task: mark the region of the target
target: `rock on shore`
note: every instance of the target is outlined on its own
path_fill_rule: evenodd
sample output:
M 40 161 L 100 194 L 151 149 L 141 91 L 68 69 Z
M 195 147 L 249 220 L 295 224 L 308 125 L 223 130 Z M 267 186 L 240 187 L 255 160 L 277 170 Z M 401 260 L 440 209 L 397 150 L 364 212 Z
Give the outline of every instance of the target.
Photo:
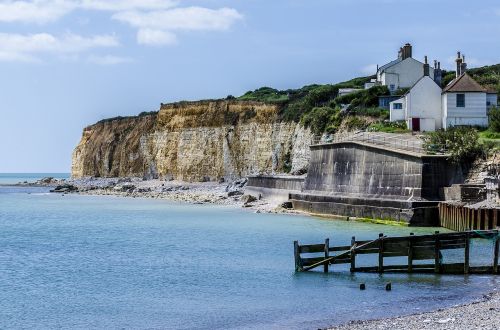
M 427 330 L 462 329 L 467 330 L 476 329 L 487 330 L 500 329 L 500 291 L 495 291 L 479 301 L 464 305 L 440 310 L 433 312 L 400 317 L 377 320 L 363 321 L 352 321 L 343 325 L 331 328 L 333 330 L 342 330 L 346 329 L 363 330 L 383 329 L 386 330 L 399 330 L 404 329 Z

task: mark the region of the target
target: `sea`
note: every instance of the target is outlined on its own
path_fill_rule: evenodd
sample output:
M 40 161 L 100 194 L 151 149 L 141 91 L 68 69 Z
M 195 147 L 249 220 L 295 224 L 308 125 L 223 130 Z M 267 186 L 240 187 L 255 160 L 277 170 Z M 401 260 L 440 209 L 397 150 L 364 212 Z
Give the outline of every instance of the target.
M 301 244 L 319 243 L 330 237 L 330 245 L 349 245 L 352 235 L 359 239 L 376 239 L 381 232 L 389 236 L 430 233 L 444 229 L 388 226 L 293 215 L 273 214 L 257 214 L 237 207 L 183 204 L 152 199 L 52 194 L 45 188 L 5 186 L 10 177 L 1 173 L 0 207 L 0 329 L 7 329 L 231 329 L 318 329 L 356 319 L 370 319 L 424 312 L 476 300 L 497 287 L 500 282 L 494 276 L 481 275 L 351 274 L 345 265 L 333 265 L 329 274 L 318 271 L 299 273 L 294 272 L 293 241 L 298 239 Z M 492 249 L 490 242 L 486 241 L 472 245 L 471 260 L 489 259 Z M 50 175 L 44 174 L 18 175 L 15 180 L 31 180 Z M 374 260 L 362 260 L 360 255 L 358 263 L 373 264 Z M 392 291 L 385 291 L 386 283 L 392 283 Z M 366 283 L 366 291 L 358 290 L 361 283 Z

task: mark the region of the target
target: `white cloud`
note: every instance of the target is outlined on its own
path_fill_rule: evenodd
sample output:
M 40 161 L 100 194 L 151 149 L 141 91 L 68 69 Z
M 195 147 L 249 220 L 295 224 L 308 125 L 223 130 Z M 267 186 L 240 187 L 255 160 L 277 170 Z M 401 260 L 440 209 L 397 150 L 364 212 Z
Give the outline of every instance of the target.
M 36 61 L 40 59 L 36 55 L 47 53 L 59 55 L 71 54 L 75 54 L 87 51 L 96 48 L 100 48 L 117 47 L 119 43 L 115 36 L 107 35 L 100 35 L 89 37 L 85 37 L 69 33 L 59 37 L 47 33 L 43 33 L 27 35 L 4 33 L 0 33 L 0 60 L 7 61 Z
M 132 58 L 115 56 L 112 55 L 98 56 L 93 55 L 88 58 L 88 62 L 95 64 L 102 65 L 114 65 L 128 63 L 133 62 Z
M 142 10 L 153 10 L 164 9 L 172 7 L 176 5 L 178 1 L 162 0 L 81 0 L 79 7 L 85 9 L 98 10 L 109 11 L 113 11 Z
M 48 0 L 16 1 L 8 0 L 0 2 L 0 22 L 13 22 L 36 23 L 42 24 L 55 21 L 73 11 L 79 9 L 86 10 L 109 11 L 115 12 L 131 10 L 158 10 L 170 8 L 176 5 L 177 1 L 167 0 Z
M 175 34 L 171 32 L 167 31 L 148 29 L 139 29 L 137 36 L 137 40 L 138 44 L 145 45 L 159 46 L 164 45 L 171 45 L 177 43 L 177 38 Z
M 199 7 L 187 7 L 185 8 L 175 8 L 170 10 L 160 11 L 154 11 L 145 13 L 136 11 L 121 12 L 112 16 L 112 18 L 129 24 L 138 28 L 145 28 L 161 30 L 184 30 L 189 31 L 198 30 L 211 30 L 216 31 L 227 30 L 236 21 L 242 19 L 242 15 L 238 13 L 235 9 L 227 8 L 215 9 L 211 9 Z
M 74 3 L 66 0 L 35 0 L 33 1 L 7 1 L 0 3 L 0 22 L 17 22 L 40 23 L 45 23 L 57 20 L 74 9 Z

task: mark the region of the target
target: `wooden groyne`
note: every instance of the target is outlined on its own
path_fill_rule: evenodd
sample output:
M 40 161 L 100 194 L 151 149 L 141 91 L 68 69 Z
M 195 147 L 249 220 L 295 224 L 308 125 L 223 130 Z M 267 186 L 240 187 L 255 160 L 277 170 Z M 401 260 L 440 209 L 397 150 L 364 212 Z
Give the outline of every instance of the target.
M 439 218 L 440 226 L 449 229 L 457 231 L 476 230 L 495 230 L 500 224 L 500 208 L 481 208 L 475 209 L 470 207 L 442 202 L 439 205 Z
M 481 231 L 471 231 L 452 233 L 438 233 L 427 235 L 413 235 L 402 237 L 389 237 L 379 234 L 379 238 L 369 241 L 358 241 L 353 237 L 349 246 L 330 246 L 330 240 L 326 239 L 324 244 L 300 245 L 298 241 L 294 241 L 295 269 L 298 272 L 308 271 L 321 266 L 324 272 L 328 272 L 330 265 L 341 264 L 350 264 L 350 272 L 397 272 L 420 273 L 465 274 L 499 274 L 498 266 L 500 238 L 499 230 L 485 230 Z M 477 266 L 471 267 L 470 262 L 470 248 L 472 239 L 488 239 L 492 241 L 493 249 L 493 259 L 490 265 Z M 463 263 L 444 263 L 442 252 L 446 250 L 456 250 L 463 249 Z M 359 267 L 356 263 L 356 255 L 373 254 L 378 255 L 378 262 L 375 266 Z M 384 259 L 393 257 L 407 257 L 407 263 L 400 265 L 385 264 Z M 303 254 L 309 255 L 305 258 Z

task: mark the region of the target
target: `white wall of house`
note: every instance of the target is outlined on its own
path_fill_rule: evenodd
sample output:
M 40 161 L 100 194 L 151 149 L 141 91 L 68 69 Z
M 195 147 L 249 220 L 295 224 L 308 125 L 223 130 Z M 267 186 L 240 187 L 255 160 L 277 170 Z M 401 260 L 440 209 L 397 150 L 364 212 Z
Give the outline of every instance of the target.
M 390 121 L 392 122 L 397 121 L 401 121 L 407 119 L 405 118 L 406 106 L 406 99 L 407 98 L 403 97 L 394 101 L 390 102 Z M 400 105 L 401 106 L 396 106 L 396 105 Z
M 390 121 L 405 120 L 409 128 L 412 129 L 412 118 L 416 118 L 420 119 L 420 131 L 433 131 L 441 128 L 442 118 L 441 95 L 442 90 L 434 81 L 434 80 L 427 76 L 420 79 L 406 95 L 402 98 L 394 101 L 390 103 Z M 397 110 L 395 104 L 399 103 L 403 105 L 403 111 Z
M 378 74 L 378 78 L 381 84 L 388 86 L 390 90 L 396 90 L 400 88 L 409 88 L 413 86 L 424 74 L 423 69 L 423 63 L 420 62 L 412 58 L 408 58 L 386 69 L 382 73 Z M 433 77 L 434 75 L 434 69 L 430 67 L 430 76 Z
M 474 92 L 476 93 L 445 93 L 442 95 L 443 117 L 443 126 L 446 128 L 459 125 L 488 126 L 487 107 L 486 93 Z M 457 107 L 457 94 L 465 94 L 465 107 Z

